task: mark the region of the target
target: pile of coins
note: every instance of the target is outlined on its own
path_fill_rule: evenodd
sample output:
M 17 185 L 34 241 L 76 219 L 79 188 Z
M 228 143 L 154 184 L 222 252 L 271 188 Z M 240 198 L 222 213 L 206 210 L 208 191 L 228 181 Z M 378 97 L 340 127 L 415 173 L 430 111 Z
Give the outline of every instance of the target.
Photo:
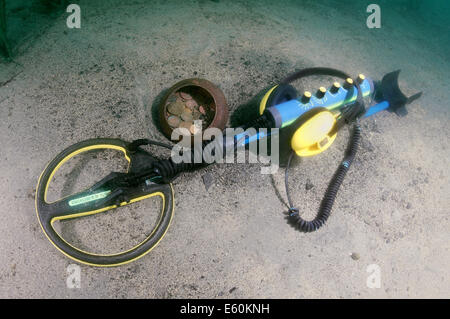
M 188 93 L 179 91 L 175 93 L 173 98 L 168 103 L 166 107 L 167 111 L 167 121 L 170 127 L 175 128 L 185 128 L 189 130 L 191 134 L 195 134 L 203 128 L 199 125 L 195 125 L 194 121 L 202 121 L 203 125 L 208 124 L 206 123 L 207 117 L 207 111 L 210 108 L 203 105 L 199 105 L 199 103 Z

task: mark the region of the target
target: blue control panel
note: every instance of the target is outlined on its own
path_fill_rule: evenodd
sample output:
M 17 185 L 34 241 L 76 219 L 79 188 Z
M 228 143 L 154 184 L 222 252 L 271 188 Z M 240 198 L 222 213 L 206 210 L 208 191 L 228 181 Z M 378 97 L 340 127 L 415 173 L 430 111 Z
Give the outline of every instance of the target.
M 274 106 L 268 109 L 273 114 L 275 118 L 281 118 L 280 125 L 276 125 L 282 128 L 291 124 L 300 116 L 304 113 L 316 107 L 324 107 L 330 110 L 338 110 L 340 107 L 348 105 L 352 103 L 356 100 L 358 92 L 357 88 L 353 85 L 348 89 L 338 86 L 334 86 L 333 88 L 326 91 L 321 98 L 314 95 L 306 99 L 303 97 L 285 102 Z M 374 86 L 372 80 L 368 78 L 365 78 L 360 85 L 363 97 L 371 95 L 374 90 Z M 334 89 L 334 93 L 332 93 L 332 89 Z

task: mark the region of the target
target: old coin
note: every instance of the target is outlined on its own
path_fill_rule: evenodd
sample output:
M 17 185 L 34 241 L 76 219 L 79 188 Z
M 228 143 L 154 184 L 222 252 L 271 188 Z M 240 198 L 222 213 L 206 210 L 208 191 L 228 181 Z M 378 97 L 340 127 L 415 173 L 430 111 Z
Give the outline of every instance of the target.
M 183 121 L 192 122 L 193 118 L 192 111 L 190 109 L 186 108 L 185 109 L 181 115 L 181 118 Z
M 198 106 L 197 102 L 195 100 L 191 99 L 192 100 L 187 100 L 185 103 L 186 106 L 192 110 L 194 107 Z
M 179 117 L 177 116 L 172 115 L 168 117 L 167 121 L 170 127 L 174 128 L 178 127 L 181 121 Z
M 184 102 L 183 104 L 181 101 L 176 101 L 174 102 L 169 104 L 167 108 L 168 111 L 172 114 L 177 115 L 181 115 L 182 111 L 183 112 L 185 108 Z
M 192 98 L 192 96 L 187 93 L 183 92 L 180 91 L 179 94 L 180 97 L 185 100 L 191 100 Z

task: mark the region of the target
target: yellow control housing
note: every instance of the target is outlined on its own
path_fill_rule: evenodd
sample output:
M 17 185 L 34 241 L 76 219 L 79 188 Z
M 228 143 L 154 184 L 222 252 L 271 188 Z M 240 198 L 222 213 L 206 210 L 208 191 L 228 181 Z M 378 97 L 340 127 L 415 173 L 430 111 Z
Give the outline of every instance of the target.
M 298 156 L 304 157 L 316 155 L 326 150 L 334 141 L 338 133 L 334 129 L 336 122 L 335 116 L 329 111 L 324 110 L 316 114 L 309 119 L 296 130 L 291 140 L 291 146 Z
M 269 98 L 271 94 L 278 86 L 279 85 L 277 85 L 273 87 L 268 91 L 266 93 L 263 97 L 260 103 L 259 110 L 259 114 L 261 115 L 263 114 L 265 109 L 266 109 L 266 105 Z

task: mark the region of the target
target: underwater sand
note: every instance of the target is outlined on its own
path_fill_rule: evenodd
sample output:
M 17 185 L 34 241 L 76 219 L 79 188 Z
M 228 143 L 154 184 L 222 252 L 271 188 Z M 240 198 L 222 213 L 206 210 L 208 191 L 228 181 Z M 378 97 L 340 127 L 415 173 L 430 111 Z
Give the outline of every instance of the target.
M 382 7 L 382 29 L 367 29 L 365 22 L 367 1 L 201 1 L 81 1 L 82 27 L 78 30 L 67 30 L 64 13 L 43 29 L 30 30 L 28 44 L 19 41 L 14 63 L 0 62 L 0 297 L 141 298 L 313 298 L 450 297 L 449 146 L 449 29 L 431 14 L 419 14 L 423 6 L 411 11 L 408 6 Z M 195 76 L 205 78 L 220 86 L 228 101 L 231 113 L 264 88 L 274 84 L 294 69 L 313 66 L 335 67 L 355 75 L 361 72 L 377 80 L 392 70 L 401 69 L 401 87 L 408 95 L 422 90 L 424 95 L 409 108 L 409 115 L 402 119 L 386 111 L 364 121 L 362 144 L 355 161 L 340 191 L 328 223 L 318 232 L 307 234 L 297 232 L 286 223 L 282 212 L 286 210 L 277 193 L 285 199 L 282 170 L 273 176 L 261 175 L 259 165 L 217 165 L 198 172 L 183 175 L 175 181 L 176 205 L 174 220 L 166 236 L 149 255 L 125 267 L 102 269 L 81 266 L 81 289 L 68 289 L 66 267 L 73 262 L 63 256 L 47 241 L 37 222 L 34 207 L 34 191 L 39 175 L 49 161 L 64 148 L 76 142 L 93 137 L 117 137 L 129 140 L 146 137 L 166 141 L 151 120 L 151 108 L 157 95 L 179 80 Z M 292 169 L 290 183 L 294 200 L 305 217 L 314 217 L 328 182 L 341 158 L 349 133 L 344 129 L 331 149 L 317 157 L 305 159 Z M 130 230 L 113 216 L 89 233 L 82 228 L 76 228 L 77 235 L 90 238 L 100 246 L 110 241 L 103 231 L 121 233 Z M 369 264 L 378 264 L 381 270 L 381 287 L 373 290 L 366 286 Z M 315 80 L 303 84 L 311 90 L 331 83 L 327 79 Z M 201 177 L 209 172 L 214 181 L 207 193 Z M 315 186 L 305 190 L 306 182 Z

